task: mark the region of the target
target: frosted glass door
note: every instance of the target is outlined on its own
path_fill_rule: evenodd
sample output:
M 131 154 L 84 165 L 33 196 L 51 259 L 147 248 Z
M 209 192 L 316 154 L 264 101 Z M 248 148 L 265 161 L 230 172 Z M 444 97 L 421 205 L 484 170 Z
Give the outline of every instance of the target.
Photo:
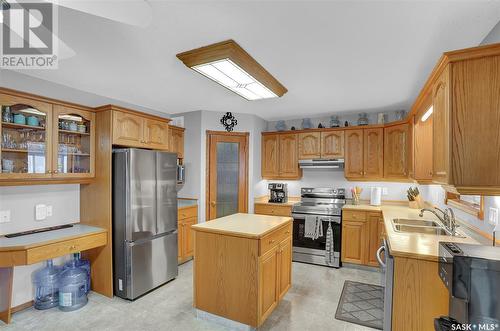
M 216 200 L 217 208 L 217 218 L 233 214 L 238 212 L 239 190 L 239 143 L 219 142 L 217 145 L 217 196 Z
M 222 133 L 214 131 L 207 132 L 208 150 L 208 164 L 207 181 L 208 185 L 207 190 L 207 221 L 237 213 L 246 213 L 248 209 L 248 133 Z

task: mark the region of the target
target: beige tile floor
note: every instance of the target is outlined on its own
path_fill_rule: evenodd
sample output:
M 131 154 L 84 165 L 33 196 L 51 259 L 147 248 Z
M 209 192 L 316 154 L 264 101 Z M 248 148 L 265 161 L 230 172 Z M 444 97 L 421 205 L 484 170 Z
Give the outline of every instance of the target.
M 95 293 L 90 293 L 88 305 L 75 312 L 61 312 L 57 308 L 46 311 L 38 311 L 32 308 L 14 314 L 11 325 L 0 324 L 0 331 L 34 330 L 38 331 L 47 330 L 124 330 L 128 331 L 139 330 L 143 331 L 156 330 L 229 330 L 211 322 L 197 319 L 192 304 L 192 261 L 180 266 L 178 278 L 133 302 L 116 298 L 110 299 Z M 334 318 L 344 281 L 350 280 L 376 284 L 380 283 L 380 274 L 375 271 L 355 269 L 347 267 L 336 269 L 293 262 L 293 285 L 280 304 L 259 330 L 298 330 L 302 331 L 335 330 L 374 330 L 365 327 L 340 321 Z

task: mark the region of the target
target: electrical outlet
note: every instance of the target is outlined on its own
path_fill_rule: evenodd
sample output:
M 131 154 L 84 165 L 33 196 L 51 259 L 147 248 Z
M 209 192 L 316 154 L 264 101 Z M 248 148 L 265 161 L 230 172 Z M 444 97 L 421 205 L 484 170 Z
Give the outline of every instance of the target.
M 48 205 L 47 207 L 47 211 L 46 216 L 49 217 L 53 216 L 53 209 L 52 205 Z
M 498 223 L 498 208 L 489 207 L 489 216 L 488 220 L 491 225 L 496 226 Z
M 382 187 L 382 195 L 388 195 L 388 188 L 386 187 Z
M 4 211 L 0 211 L 0 223 L 6 223 L 11 221 L 11 214 L 10 210 L 2 210 Z
M 43 204 L 37 204 L 35 207 L 35 217 L 36 221 L 41 221 L 46 219 L 47 215 L 47 206 Z

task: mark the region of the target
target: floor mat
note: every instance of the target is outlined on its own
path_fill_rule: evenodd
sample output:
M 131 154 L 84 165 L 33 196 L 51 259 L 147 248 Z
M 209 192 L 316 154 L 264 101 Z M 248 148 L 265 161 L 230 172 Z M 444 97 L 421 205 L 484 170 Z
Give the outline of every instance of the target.
M 344 285 L 335 316 L 335 318 L 341 320 L 357 324 L 382 330 L 383 328 L 384 306 L 384 287 L 352 281 L 345 281 Z

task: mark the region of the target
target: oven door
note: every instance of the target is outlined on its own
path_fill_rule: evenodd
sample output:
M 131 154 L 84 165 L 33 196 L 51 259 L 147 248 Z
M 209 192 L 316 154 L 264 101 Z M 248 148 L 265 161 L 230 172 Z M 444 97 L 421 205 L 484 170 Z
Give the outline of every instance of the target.
M 341 216 L 319 216 L 322 218 L 323 236 L 314 239 L 304 237 L 305 227 L 305 214 L 294 214 L 293 215 L 293 260 L 296 261 L 324 265 L 328 265 L 325 259 L 326 239 L 326 235 L 329 223 L 330 223 L 333 231 L 334 245 L 334 264 L 329 266 L 340 267 L 341 228 Z

